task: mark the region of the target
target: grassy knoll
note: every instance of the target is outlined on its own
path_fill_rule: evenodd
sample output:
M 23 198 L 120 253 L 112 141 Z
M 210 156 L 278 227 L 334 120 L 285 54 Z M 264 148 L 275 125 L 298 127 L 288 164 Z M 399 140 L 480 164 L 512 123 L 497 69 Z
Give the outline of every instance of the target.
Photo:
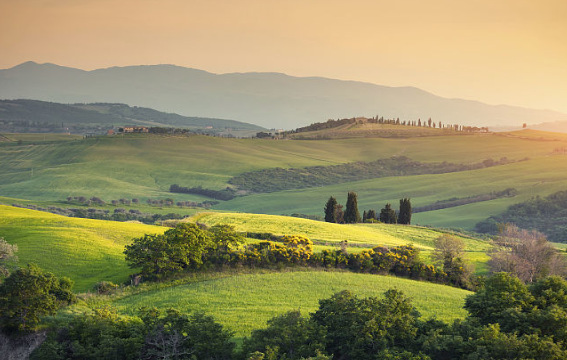
M 44 269 L 60 276 L 67 276 L 75 281 L 74 291 L 85 291 L 90 289 L 95 283 L 104 280 L 120 283 L 128 279 L 128 275 L 133 271 L 127 267 L 122 253 L 125 244 L 130 243 L 133 237 L 141 236 L 146 233 L 162 233 L 165 228 L 133 223 L 128 223 L 72 218 L 36 211 L 0 205 L 0 236 L 12 244 L 17 244 L 19 249 L 17 253 L 20 264 L 35 263 Z
M 303 235 L 320 244 L 325 243 L 337 245 L 341 240 L 347 240 L 352 245 L 360 245 L 370 247 L 379 245 L 394 246 L 412 244 L 423 251 L 424 255 L 428 256 L 434 246 L 434 240 L 442 234 L 439 230 L 411 226 L 382 224 L 361 224 L 343 225 L 283 216 L 235 213 L 199 213 L 188 220 L 210 225 L 221 224 L 233 225 L 237 231 L 258 232 L 267 232 L 279 235 Z M 485 271 L 485 264 L 488 259 L 486 252 L 490 246 L 487 242 L 477 239 L 463 238 L 466 244 L 466 250 L 469 258 L 481 273 Z M 358 248 L 351 248 L 351 251 L 358 251 Z M 315 251 L 321 250 L 316 246 Z
M 471 292 L 441 285 L 404 279 L 393 277 L 343 272 L 312 271 L 294 271 L 275 273 L 269 272 L 237 275 L 211 279 L 168 288 L 145 292 L 116 300 L 112 303 L 121 313 L 135 314 L 137 309 L 143 306 L 154 306 L 161 308 L 175 307 L 183 311 L 203 311 L 215 317 L 219 322 L 235 331 L 238 338 L 249 335 L 252 329 L 264 327 L 267 320 L 276 315 L 289 311 L 299 309 L 305 315 L 316 310 L 318 306 L 318 300 L 329 297 L 336 292 L 347 289 L 360 296 L 381 296 L 383 292 L 391 288 L 397 288 L 413 299 L 414 304 L 425 318 L 436 317 L 440 320 L 448 321 L 464 317 L 466 313 L 462 308 L 465 297 Z

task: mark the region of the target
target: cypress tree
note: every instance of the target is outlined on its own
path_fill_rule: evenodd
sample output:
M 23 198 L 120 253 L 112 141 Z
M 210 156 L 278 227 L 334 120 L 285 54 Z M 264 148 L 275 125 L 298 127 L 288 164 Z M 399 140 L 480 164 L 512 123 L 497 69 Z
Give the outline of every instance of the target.
M 399 210 L 398 223 L 401 224 L 410 224 L 411 222 L 412 210 L 411 203 L 409 198 L 402 198 L 404 199 L 400 199 L 400 206 Z
M 327 202 L 324 208 L 325 216 L 325 220 L 326 222 L 335 223 L 337 222 L 336 213 L 337 203 L 336 199 L 332 195 Z
M 345 223 L 357 223 L 361 222 L 361 219 L 357 204 L 357 194 L 354 192 L 349 192 L 348 195 L 345 212 L 344 213 L 344 219 Z
M 377 220 L 376 213 L 376 211 L 372 209 L 368 211 L 367 215 L 367 219 L 370 219 Z
M 385 205 L 385 208 L 381 209 L 380 216 L 380 221 L 383 223 L 393 224 L 397 223 L 397 218 L 395 210 L 391 208 L 391 203 L 390 205 L 389 203 Z

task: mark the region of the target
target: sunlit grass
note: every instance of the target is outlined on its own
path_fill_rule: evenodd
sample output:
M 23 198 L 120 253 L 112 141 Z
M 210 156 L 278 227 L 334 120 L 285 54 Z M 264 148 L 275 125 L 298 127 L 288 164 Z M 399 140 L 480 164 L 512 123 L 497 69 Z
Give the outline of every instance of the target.
M 45 270 L 52 272 L 59 276 L 67 276 L 75 281 L 74 291 L 89 291 L 95 283 L 103 280 L 121 283 L 127 280 L 132 270 L 128 268 L 123 255 L 124 246 L 130 243 L 134 237 L 139 237 L 146 233 L 162 233 L 166 228 L 133 223 L 129 223 L 72 218 L 31 210 L 23 209 L 0 205 L 0 236 L 5 238 L 6 242 L 19 245 L 17 254 L 20 264 L 35 263 Z
M 336 249 L 341 241 L 346 240 L 351 246 L 349 251 L 354 252 L 360 251 L 362 247 L 385 246 L 397 246 L 411 244 L 420 249 L 427 260 L 434 247 L 434 241 L 445 232 L 441 230 L 403 225 L 381 224 L 336 224 L 284 216 L 240 213 L 205 213 L 195 215 L 187 220 L 202 223 L 210 226 L 218 224 L 225 224 L 234 226 L 237 231 L 250 232 L 272 233 L 276 235 L 301 235 L 309 238 L 319 245 L 334 245 Z M 486 262 L 488 258 L 486 252 L 491 246 L 487 241 L 455 235 L 465 241 L 467 258 L 476 266 L 478 273 L 484 273 L 486 269 Z M 314 251 L 320 251 L 322 247 L 315 246 Z
M 237 337 L 249 335 L 252 329 L 264 327 L 267 320 L 276 315 L 293 310 L 299 310 L 305 315 L 316 310 L 320 299 L 327 298 L 338 291 L 349 290 L 362 297 L 380 296 L 388 289 L 397 288 L 413 299 L 413 302 L 425 319 L 435 317 L 440 320 L 447 321 L 465 317 L 464 298 L 471 292 L 446 286 L 387 276 L 341 272 L 311 271 L 268 272 L 251 274 L 241 274 L 208 280 L 147 292 L 118 299 L 112 303 L 121 313 L 134 315 L 140 307 L 145 306 L 167 309 L 173 307 L 185 312 L 194 311 L 203 311 L 212 316 L 224 325 L 234 330 Z

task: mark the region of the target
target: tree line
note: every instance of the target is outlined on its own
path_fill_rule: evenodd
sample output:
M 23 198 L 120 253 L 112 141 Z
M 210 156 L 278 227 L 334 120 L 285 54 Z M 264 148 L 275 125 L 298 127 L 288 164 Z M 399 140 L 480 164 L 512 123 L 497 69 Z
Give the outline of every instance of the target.
M 228 182 L 239 189 L 253 192 L 262 193 L 322 186 L 361 180 L 394 176 L 403 176 L 429 174 L 441 174 L 479 169 L 511 163 L 512 161 L 504 157 L 499 160 L 487 159 L 477 163 L 467 164 L 458 164 L 446 162 L 426 163 L 412 160 L 404 156 L 395 156 L 393 157 L 367 162 L 362 161 L 328 166 L 311 166 L 303 168 L 272 168 L 242 173 L 231 178 Z
M 202 188 L 201 186 L 193 187 L 183 187 L 173 183 L 170 187 L 169 191 L 173 193 L 182 193 L 195 194 L 204 196 L 219 200 L 227 201 L 235 198 L 236 194 L 235 190 L 228 187 L 222 190 L 214 190 Z
M 285 133 L 284 135 L 296 133 L 315 131 L 330 129 L 350 124 L 361 124 L 366 123 L 394 125 L 417 127 L 423 127 L 445 129 L 457 132 L 487 132 L 489 131 L 488 127 L 465 126 L 457 124 L 444 124 L 440 121 L 436 122 L 429 118 L 423 121 L 419 118 L 418 120 L 400 120 L 400 117 L 388 119 L 377 115 L 375 117 L 369 118 L 356 118 L 330 119 L 325 122 L 321 122 L 313 123 L 307 126 L 301 127 Z
M 347 196 L 347 201 L 345 210 L 343 210 L 343 206 L 337 202 L 336 198 L 332 196 L 328 199 L 324 207 L 324 219 L 326 222 L 343 224 L 343 223 L 350 224 L 364 222 L 380 222 L 390 224 L 411 224 L 412 208 L 410 198 L 404 198 L 400 199 L 400 206 L 398 212 L 391 208 L 391 204 L 387 203 L 377 216 L 376 210 L 371 209 L 364 212 L 361 218 L 358 208 L 357 194 L 354 192 L 349 192 Z
M 466 297 L 464 307 L 468 314 L 465 318 L 448 323 L 434 319 L 423 319 L 411 300 L 400 291 L 392 289 L 387 291 L 380 297 L 361 298 L 346 289 L 320 301 L 316 311 L 304 317 L 298 309 L 269 319 L 265 328 L 253 330 L 238 349 L 232 339 L 233 333 L 204 313 L 182 314 L 174 309 L 161 310 L 154 307 L 141 308 L 135 316 L 124 317 L 108 306 L 95 309 L 91 314 L 76 315 L 66 324 L 60 324 L 50 332 L 48 338 L 31 356 L 31 360 L 92 359 L 110 358 L 115 359 L 299 360 L 361 359 L 422 360 L 519 359 L 561 360 L 567 358 L 567 282 L 559 277 L 549 277 L 527 286 L 518 279 L 505 273 L 499 273 L 487 279 L 483 289 Z

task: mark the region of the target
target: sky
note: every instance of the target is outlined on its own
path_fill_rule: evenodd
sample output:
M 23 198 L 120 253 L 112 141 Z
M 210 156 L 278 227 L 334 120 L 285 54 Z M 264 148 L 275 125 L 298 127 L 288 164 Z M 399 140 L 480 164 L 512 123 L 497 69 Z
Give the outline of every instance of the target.
M 567 0 L 561 0 L 281 0 L 0 0 L 0 69 L 9 68 L 26 61 L 45 62 L 88 70 L 107 67 L 149 64 L 170 64 L 196 68 L 216 73 L 243 72 L 280 72 L 296 76 L 315 76 L 362 81 L 391 86 L 414 86 L 444 97 L 477 100 L 491 104 L 505 104 L 567 112 Z

